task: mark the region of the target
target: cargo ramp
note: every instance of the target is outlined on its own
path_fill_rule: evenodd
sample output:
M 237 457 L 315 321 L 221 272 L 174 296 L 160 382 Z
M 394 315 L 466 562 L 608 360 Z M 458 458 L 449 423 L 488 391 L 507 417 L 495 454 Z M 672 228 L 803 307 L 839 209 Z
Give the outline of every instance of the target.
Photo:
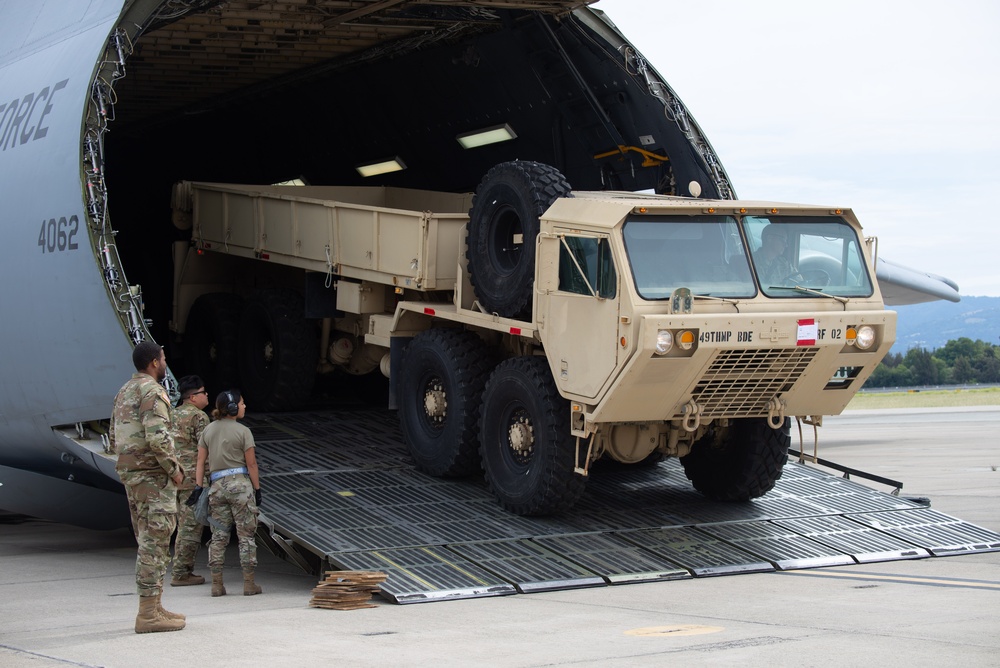
M 378 570 L 389 574 L 380 595 L 399 604 L 712 576 L 836 566 L 1000 550 L 1000 535 L 951 517 L 912 500 L 881 492 L 805 464 L 790 461 L 773 491 L 749 503 L 713 502 L 692 489 L 676 459 L 643 468 L 599 464 L 593 467 L 585 495 L 570 512 L 557 517 L 531 518 L 510 515 L 496 504 L 481 479 L 441 480 L 414 470 L 393 413 L 378 409 L 350 407 L 323 411 L 263 416 L 247 421 L 254 433 L 265 492 L 258 538 L 267 548 L 316 574 L 325 569 Z

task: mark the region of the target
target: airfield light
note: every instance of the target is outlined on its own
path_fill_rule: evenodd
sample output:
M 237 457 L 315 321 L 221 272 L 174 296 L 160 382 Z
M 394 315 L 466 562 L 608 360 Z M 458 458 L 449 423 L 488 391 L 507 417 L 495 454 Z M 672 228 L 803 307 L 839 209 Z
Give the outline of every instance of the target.
M 392 172 L 400 171 L 406 168 L 405 164 L 398 156 L 391 159 L 368 163 L 356 166 L 356 170 L 364 177 L 369 177 Z
M 509 125 L 504 124 L 460 134 L 456 138 L 463 148 L 469 149 L 491 144 L 498 143 L 515 139 L 517 135 Z

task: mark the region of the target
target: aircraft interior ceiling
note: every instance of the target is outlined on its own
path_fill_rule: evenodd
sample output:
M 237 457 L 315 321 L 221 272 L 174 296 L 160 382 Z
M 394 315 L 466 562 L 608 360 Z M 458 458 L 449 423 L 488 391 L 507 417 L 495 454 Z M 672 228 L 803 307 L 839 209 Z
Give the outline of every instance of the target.
M 178 3 L 163 3 L 159 15 L 131 46 L 124 77 L 115 82 L 114 118 L 104 139 L 108 209 L 129 283 L 141 283 L 154 338 L 166 341 L 171 299 L 171 243 L 185 236 L 170 224 L 170 185 L 181 180 L 262 184 L 298 178 L 315 185 L 386 185 L 469 193 L 492 165 L 512 159 L 535 160 L 557 166 L 576 190 L 651 189 L 674 194 L 680 185 L 698 179 L 706 197 L 719 194 L 694 147 L 690 123 L 671 115 L 673 98 L 665 85 L 657 88 L 630 47 L 616 48 L 571 10 L 589 3 L 568 1 L 442 2 L 347 2 L 339 1 L 186 3 L 204 6 L 174 21 L 163 13 Z M 462 133 L 505 125 L 516 134 L 515 140 L 465 150 L 455 138 Z M 366 179 L 355 170 L 360 164 L 399 157 L 405 170 Z M 621 152 L 619 146 L 645 150 Z

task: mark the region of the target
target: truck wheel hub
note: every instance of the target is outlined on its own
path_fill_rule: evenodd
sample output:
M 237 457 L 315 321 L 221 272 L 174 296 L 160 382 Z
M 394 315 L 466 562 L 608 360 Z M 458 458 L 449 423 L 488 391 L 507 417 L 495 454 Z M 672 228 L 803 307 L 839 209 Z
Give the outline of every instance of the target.
M 427 391 L 424 398 L 424 406 L 426 414 L 429 418 L 443 419 L 446 413 L 447 404 L 445 392 L 439 386 L 435 386 Z
M 531 451 L 533 444 L 533 438 L 532 429 L 530 425 L 524 422 L 515 422 L 510 426 L 509 433 L 509 440 L 511 448 L 519 454 L 525 454 Z

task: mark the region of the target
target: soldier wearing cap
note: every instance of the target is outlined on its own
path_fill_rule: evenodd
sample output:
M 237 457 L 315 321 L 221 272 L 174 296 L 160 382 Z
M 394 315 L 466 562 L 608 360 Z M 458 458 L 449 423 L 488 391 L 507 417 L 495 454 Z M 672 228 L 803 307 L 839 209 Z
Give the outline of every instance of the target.
M 201 585 L 205 582 L 204 576 L 193 574 L 194 562 L 200 545 L 203 527 L 195 518 L 193 508 L 184 503 L 194 488 L 204 483 L 195 481 L 194 476 L 196 471 L 198 442 L 201 434 L 209 423 L 209 419 L 204 410 L 209 402 L 203 381 L 198 375 L 188 375 L 178 381 L 180 396 L 179 402 L 172 415 L 173 428 L 172 432 L 177 456 L 185 472 L 184 479 L 178 488 L 177 532 L 174 545 L 171 586 Z

